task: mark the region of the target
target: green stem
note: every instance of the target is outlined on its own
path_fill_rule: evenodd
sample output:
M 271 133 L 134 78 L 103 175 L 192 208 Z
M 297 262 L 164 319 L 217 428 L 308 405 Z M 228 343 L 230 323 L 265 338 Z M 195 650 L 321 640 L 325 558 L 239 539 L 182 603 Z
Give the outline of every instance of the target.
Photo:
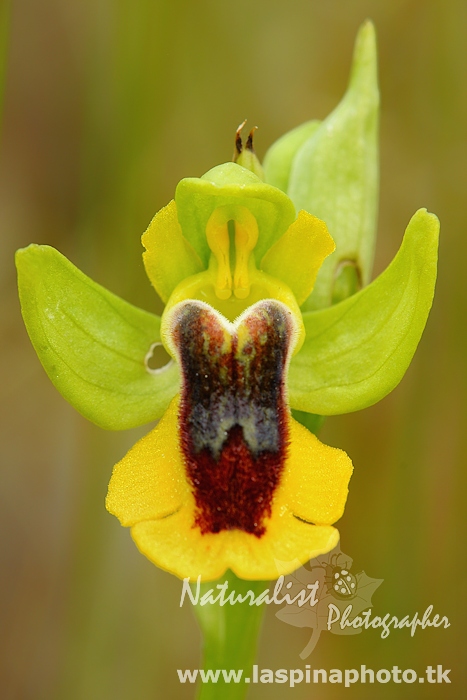
M 249 605 L 249 599 L 242 603 L 220 605 L 219 603 L 193 606 L 204 637 L 203 658 L 203 671 L 213 670 L 242 671 L 242 676 L 239 684 L 232 681 L 226 684 L 221 673 L 217 682 L 199 683 L 197 700 L 216 700 L 220 697 L 224 700 L 242 700 L 246 696 L 249 686 L 243 679 L 251 677 L 252 668 L 256 653 L 258 636 L 264 611 L 264 605 Z M 219 593 L 217 586 L 227 581 L 228 585 L 225 594 L 225 598 L 234 591 L 238 595 L 245 596 L 250 590 L 255 598 L 269 586 L 269 582 L 259 581 L 248 581 L 237 578 L 230 570 L 221 580 L 201 584 L 200 598 L 212 590 L 212 597 L 217 597 Z

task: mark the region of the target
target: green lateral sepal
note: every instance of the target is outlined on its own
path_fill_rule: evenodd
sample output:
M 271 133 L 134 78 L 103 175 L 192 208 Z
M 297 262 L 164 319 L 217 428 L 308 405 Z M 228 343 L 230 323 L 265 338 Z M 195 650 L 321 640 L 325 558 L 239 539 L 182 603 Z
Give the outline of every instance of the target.
M 379 401 L 397 386 L 408 368 L 424 329 L 432 302 L 436 277 L 439 222 L 436 216 L 421 208 L 413 216 L 408 226 L 400 249 L 389 267 L 366 288 L 342 302 L 329 308 L 303 314 L 306 331 L 306 339 L 300 352 L 292 359 L 289 371 L 289 400 L 292 408 L 322 415 L 334 415 L 360 410 Z
M 179 383 L 178 367 L 172 362 L 160 370 L 148 370 L 145 360 L 153 345 L 160 342 L 160 317 L 135 307 L 91 280 L 55 249 L 48 246 L 31 245 L 16 254 L 19 291 L 23 317 L 31 341 L 49 377 L 59 391 L 82 415 L 103 428 L 115 430 L 128 429 L 160 418 L 178 389 Z

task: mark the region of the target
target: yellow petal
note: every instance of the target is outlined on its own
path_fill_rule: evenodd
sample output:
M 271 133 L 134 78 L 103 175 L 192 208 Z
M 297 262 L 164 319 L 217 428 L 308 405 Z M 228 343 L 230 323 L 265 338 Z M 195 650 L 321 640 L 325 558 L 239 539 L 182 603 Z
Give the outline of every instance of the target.
M 307 299 L 313 288 L 317 274 L 325 258 L 335 250 L 335 245 L 324 222 L 301 209 L 297 218 L 278 241 L 267 251 L 261 262 L 261 269 L 269 274 L 282 280 L 290 287 L 300 305 Z
M 148 277 L 163 301 L 167 302 L 173 290 L 183 280 L 202 271 L 204 267 L 198 255 L 191 245 L 183 235 L 177 216 L 177 209 L 173 200 L 156 214 L 142 238 L 142 242 L 146 250 L 143 254 L 143 260 Z

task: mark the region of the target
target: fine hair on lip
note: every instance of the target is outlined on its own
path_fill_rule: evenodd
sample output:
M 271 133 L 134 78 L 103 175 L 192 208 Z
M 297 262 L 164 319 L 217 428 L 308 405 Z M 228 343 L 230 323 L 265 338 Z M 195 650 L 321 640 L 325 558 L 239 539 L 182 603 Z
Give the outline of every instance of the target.
M 178 350 L 183 377 L 179 421 L 182 449 L 196 504 L 195 524 L 205 533 L 216 533 L 224 530 L 239 529 L 259 537 L 265 532 L 264 519 L 271 514 L 272 497 L 280 481 L 286 456 L 288 440 L 288 409 L 286 404 L 284 380 L 294 330 L 285 307 L 280 302 L 268 301 L 256 305 L 241 318 L 233 333 L 221 323 L 218 316 L 203 304 L 187 302 L 176 318 L 173 330 L 173 340 Z

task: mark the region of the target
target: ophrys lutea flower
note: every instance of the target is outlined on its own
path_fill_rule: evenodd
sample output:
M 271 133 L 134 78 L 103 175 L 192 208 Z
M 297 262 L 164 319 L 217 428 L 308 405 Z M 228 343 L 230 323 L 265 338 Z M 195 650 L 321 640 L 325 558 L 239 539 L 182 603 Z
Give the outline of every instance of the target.
M 58 252 L 44 245 L 18 250 L 17 261 L 22 312 L 31 340 L 52 382 L 82 414 L 105 429 L 125 429 L 160 419 L 159 424 L 116 465 L 109 489 L 107 507 L 129 526 L 140 549 L 154 562 L 180 576 L 217 578 L 229 567 L 241 578 L 270 579 L 335 546 L 339 535 L 333 525 L 343 512 L 352 465 L 345 453 L 324 445 L 291 416 L 292 408 L 303 422 L 309 414 L 333 415 L 362 409 L 385 397 L 403 377 L 423 332 L 433 297 L 439 224 L 435 216 L 421 209 L 410 220 L 400 250 L 388 268 L 367 287 L 373 251 L 376 207 L 377 117 L 376 53 L 373 29 L 367 23 L 359 34 L 349 89 L 339 106 L 322 124 L 310 122 L 280 139 L 270 150 L 265 169 L 268 185 L 250 170 L 232 162 L 216 167 L 201 178 L 182 179 L 173 201 L 158 213 L 143 237 L 145 269 L 166 307 L 162 318 L 132 306 L 89 279 Z M 174 359 L 163 368 L 151 371 L 146 360 L 157 344 L 163 344 Z M 325 219 L 337 244 L 337 252 L 325 225 L 313 213 Z M 327 258 L 311 296 L 318 270 Z
M 303 344 L 305 332 L 296 296 L 282 279 L 269 273 L 282 270 L 292 279 L 300 303 L 310 294 L 321 260 L 335 248 L 323 222 L 302 211 L 297 218 L 289 199 L 240 166 L 229 163 L 209 171 L 204 177 L 180 182 L 175 201 L 156 216 L 144 237 L 146 266 L 156 289 L 168 303 L 162 319 L 161 338 L 181 370 L 181 389 L 157 427 L 130 451 L 114 470 L 106 506 L 130 527 L 140 549 L 155 563 L 181 576 L 217 578 L 229 568 L 242 578 L 272 579 L 321 552 L 330 550 L 338 541 L 338 531 L 331 526 L 343 513 L 352 466 L 344 452 L 327 446 L 291 417 L 287 393 L 287 375 L 290 361 Z M 167 281 L 177 275 L 167 269 L 177 264 L 161 239 L 173 242 L 185 251 L 186 267 L 198 265 L 201 271 L 182 280 L 172 291 Z M 180 220 L 192 223 L 182 230 Z

